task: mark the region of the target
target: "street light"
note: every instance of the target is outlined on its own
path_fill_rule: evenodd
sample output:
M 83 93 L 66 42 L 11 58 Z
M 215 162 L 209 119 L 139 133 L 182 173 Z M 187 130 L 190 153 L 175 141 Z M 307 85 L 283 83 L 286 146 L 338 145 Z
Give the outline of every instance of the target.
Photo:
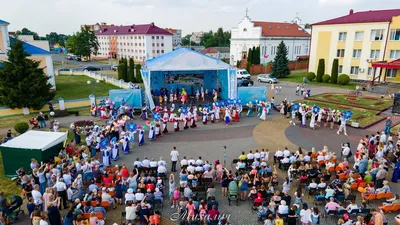
M 101 82 L 98 80 L 94 80 L 96 81 L 92 83 L 89 79 L 87 82 L 88 85 L 92 85 L 93 91 L 92 91 L 94 95 L 95 97 L 96 95 L 96 84 L 99 84 Z

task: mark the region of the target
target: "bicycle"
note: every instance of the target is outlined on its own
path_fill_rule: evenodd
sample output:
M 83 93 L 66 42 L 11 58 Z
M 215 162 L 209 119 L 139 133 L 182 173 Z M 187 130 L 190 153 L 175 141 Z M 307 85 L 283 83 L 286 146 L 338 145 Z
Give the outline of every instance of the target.
M 349 95 L 359 96 L 362 96 L 362 92 L 358 90 L 354 90 L 356 91 L 351 91 L 350 90 Z

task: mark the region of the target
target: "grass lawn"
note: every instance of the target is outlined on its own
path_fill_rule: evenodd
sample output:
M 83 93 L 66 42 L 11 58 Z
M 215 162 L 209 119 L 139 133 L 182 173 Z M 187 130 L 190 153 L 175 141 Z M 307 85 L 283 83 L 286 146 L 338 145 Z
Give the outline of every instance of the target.
M 95 80 L 86 76 L 82 75 L 76 75 L 72 76 L 66 75 L 60 75 L 55 77 L 57 86 L 56 94 L 55 99 L 61 97 L 66 100 L 78 99 L 83 98 L 88 98 L 89 95 L 95 92 L 97 96 L 108 96 L 109 90 L 114 89 L 120 89 L 113 85 L 104 82 L 96 83 L 94 92 L 94 86 Z M 87 81 L 91 80 L 92 84 L 88 86 Z
M 365 126 L 371 123 L 380 119 L 381 119 L 381 117 L 376 115 L 377 111 L 358 108 L 352 107 L 351 106 L 339 105 L 335 103 L 325 103 L 316 101 L 308 100 L 300 100 L 296 102 L 299 102 L 304 103 L 311 107 L 314 105 L 317 105 L 322 108 L 327 108 L 344 111 L 345 110 L 351 110 L 353 113 L 352 119 L 348 121 L 349 125 L 352 122 L 357 122 L 359 123 L 361 127 Z
M 117 71 L 109 70 L 103 70 L 99 72 L 101 73 L 100 74 L 109 76 L 110 77 L 114 77 L 116 80 L 118 76 L 118 72 Z
M 358 84 L 356 83 L 350 83 L 346 85 L 342 85 L 327 83 L 320 83 L 315 81 L 315 80 L 313 81 L 308 81 L 307 85 L 308 84 L 318 86 L 322 86 L 336 88 L 340 88 L 354 90 Z M 307 73 L 308 72 L 294 72 L 287 77 L 285 78 L 279 78 L 280 81 L 284 81 L 298 83 L 303 83 L 303 77 L 305 77 Z
M 334 103 L 342 104 L 347 105 L 357 106 L 374 110 L 379 111 L 381 111 L 393 105 L 393 100 L 389 99 L 384 99 L 366 96 L 354 96 L 343 94 L 323 93 L 325 94 L 315 95 L 310 97 L 309 99 L 311 100 L 315 100 L 328 101 Z
M 64 68 L 77 68 L 81 66 L 78 64 L 74 64 L 67 62 L 69 61 L 64 61 L 64 63 L 58 61 L 55 61 L 54 60 L 53 65 L 55 69 Z
M 397 125 L 391 128 L 391 130 L 390 130 L 392 134 L 397 135 L 398 135 L 398 132 L 400 128 L 400 124 Z

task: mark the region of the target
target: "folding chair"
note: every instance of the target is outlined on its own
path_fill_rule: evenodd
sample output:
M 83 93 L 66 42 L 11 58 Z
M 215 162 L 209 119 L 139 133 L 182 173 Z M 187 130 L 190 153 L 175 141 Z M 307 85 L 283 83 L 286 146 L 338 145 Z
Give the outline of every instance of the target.
M 376 197 L 377 200 L 383 199 L 385 196 L 385 192 L 381 192 L 377 194 Z
M 327 222 L 328 216 L 332 219 L 334 219 L 337 213 L 337 211 L 335 210 L 331 210 L 327 212 L 326 215 L 325 220 L 326 218 L 326 224 Z
M 392 192 L 387 192 L 384 197 L 386 199 L 391 198 L 393 194 Z

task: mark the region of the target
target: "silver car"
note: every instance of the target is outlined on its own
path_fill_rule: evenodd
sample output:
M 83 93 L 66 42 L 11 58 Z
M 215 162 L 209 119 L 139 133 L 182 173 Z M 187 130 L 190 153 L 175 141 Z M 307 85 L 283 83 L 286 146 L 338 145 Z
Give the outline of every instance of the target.
M 273 83 L 277 83 L 278 81 L 278 79 L 274 77 L 273 77 L 269 74 L 259 74 L 257 77 L 257 81 L 260 82 Z

